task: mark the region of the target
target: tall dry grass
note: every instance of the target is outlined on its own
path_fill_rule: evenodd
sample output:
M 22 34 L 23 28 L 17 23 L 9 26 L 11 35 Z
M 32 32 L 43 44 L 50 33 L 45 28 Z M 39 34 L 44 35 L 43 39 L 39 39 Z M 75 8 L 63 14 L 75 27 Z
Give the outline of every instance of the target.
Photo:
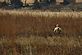
M 35 11 L 26 11 L 12 10 L 14 11 L 10 10 L 0 10 L 0 54 L 3 55 L 55 55 L 53 54 L 58 55 L 81 55 L 82 53 L 82 38 L 81 40 L 82 32 L 82 12 L 51 12 L 47 11 L 49 12 Z M 63 31 L 65 34 L 61 36 L 60 35 L 56 36 L 54 34 L 51 38 L 50 34 L 52 34 L 54 28 L 57 23 L 58 23 L 63 30 Z M 46 37 L 48 38 L 45 38 Z
M 18 33 L 23 35 L 24 34 L 25 36 L 25 32 L 27 34 L 31 34 L 29 33 L 34 34 L 41 34 L 42 32 L 42 35 L 46 35 L 50 33 L 51 32 L 53 32 L 53 30 L 56 24 L 59 24 L 63 30 L 63 32 L 68 34 L 71 35 L 82 35 L 81 33 L 82 31 L 82 26 L 81 25 L 82 21 L 81 17 L 82 19 L 82 13 L 80 12 L 48 12 L 34 11 L 21 11 L 17 10 L 16 12 L 16 10 L 12 11 L 6 10 L 8 11 L 3 10 L 3 12 L 1 9 L 0 14 L 1 12 L 0 17 L 1 21 L 0 19 L 1 24 L 0 22 L 1 25 L 0 30 L 1 28 L 1 33 L 13 33 L 11 32 L 15 33 L 12 35 L 17 34 L 18 34 Z

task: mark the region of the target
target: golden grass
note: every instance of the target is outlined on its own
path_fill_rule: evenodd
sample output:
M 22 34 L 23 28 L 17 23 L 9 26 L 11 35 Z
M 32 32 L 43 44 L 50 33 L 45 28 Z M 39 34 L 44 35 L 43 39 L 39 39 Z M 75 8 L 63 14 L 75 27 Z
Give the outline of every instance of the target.
M 0 10 L 0 54 L 3 55 L 9 54 L 16 55 L 22 55 L 20 54 L 25 55 L 55 55 L 53 54 L 58 55 L 81 55 L 82 53 L 82 36 L 81 38 L 82 34 L 82 12 L 50 12 L 36 11 L 28 10 L 30 11 L 15 10 L 11 11 L 13 10 Z M 63 29 L 64 35 L 57 35 L 59 36 L 51 35 L 53 36 L 49 35 L 52 34 L 54 28 L 57 23 L 60 24 L 61 28 Z

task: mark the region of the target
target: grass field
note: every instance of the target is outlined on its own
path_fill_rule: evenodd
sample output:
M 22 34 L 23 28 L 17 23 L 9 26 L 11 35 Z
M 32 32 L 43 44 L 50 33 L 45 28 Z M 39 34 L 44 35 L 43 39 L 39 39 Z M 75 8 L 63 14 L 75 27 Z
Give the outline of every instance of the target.
M 34 11 L 26 11 L 12 10 L 14 11 L 10 10 L 0 10 L 0 55 L 82 55 L 82 24 L 81 26 L 82 22 L 82 12 L 50 12 Z M 64 35 L 52 35 L 51 37 L 50 33 L 51 35 L 56 24 L 59 24 L 60 26 L 63 30 Z

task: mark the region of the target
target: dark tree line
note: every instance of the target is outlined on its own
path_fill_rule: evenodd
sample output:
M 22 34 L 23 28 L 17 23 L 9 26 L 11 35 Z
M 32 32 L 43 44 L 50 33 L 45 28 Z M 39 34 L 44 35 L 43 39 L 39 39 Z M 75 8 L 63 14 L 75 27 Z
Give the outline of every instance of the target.
M 4 2 L 0 2 L 0 7 L 8 6 L 10 3 L 12 7 L 25 7 L 30 5 L 26 3 L 28 1 L 26 0 L 25 0 L 23 5 L 23 2 L 20 0 L 4 0 Z M 44 2 L 48 4 L 56 4 L 56 0 L 34 0 L 33 7 L 37 8 L 41 8 L 41 6 L 40 2 Z M 75 0 L 64 0 L 63 4 L 64 3 L 66 5 L 71 3 L 75 3 Z

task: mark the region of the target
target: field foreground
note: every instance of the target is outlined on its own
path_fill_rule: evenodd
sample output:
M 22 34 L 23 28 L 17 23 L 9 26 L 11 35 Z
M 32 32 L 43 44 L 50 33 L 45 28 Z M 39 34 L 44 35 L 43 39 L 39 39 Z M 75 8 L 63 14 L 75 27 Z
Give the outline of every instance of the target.
M 82 22 L 82 12 L 49 12 L 33 11 L 19 11 L 13 10 L 15 11 L 10 10 L 12 11 L 6 10 L 7 11 L 3 10 L 0 10 L 0 55 L 82 55 L 82 24 L 81 26 Z M 53 30 L 56 24 L 59 24 L 62 29 L 63 29 L 63 33 L 65 34 L 61 35 L 52 35 Z
M 15 39 L 15 41 L 12 45 L 12 41 L 8 39 L 4 39 L 0 40 L 0 54 L 3 55 L 12 55 L 10 54 L 15 55 L 81 55 L 82 53 L 82 37 L 77 38 L 75 37 L 65 37 L 67 36 L 61 37 L 58 36 L 54 37 L 56 36 L 52 37 L 47 37 L 47 38 L 36 36 L 32 36 L 28 38 L 24 37 L 19 38 Z

